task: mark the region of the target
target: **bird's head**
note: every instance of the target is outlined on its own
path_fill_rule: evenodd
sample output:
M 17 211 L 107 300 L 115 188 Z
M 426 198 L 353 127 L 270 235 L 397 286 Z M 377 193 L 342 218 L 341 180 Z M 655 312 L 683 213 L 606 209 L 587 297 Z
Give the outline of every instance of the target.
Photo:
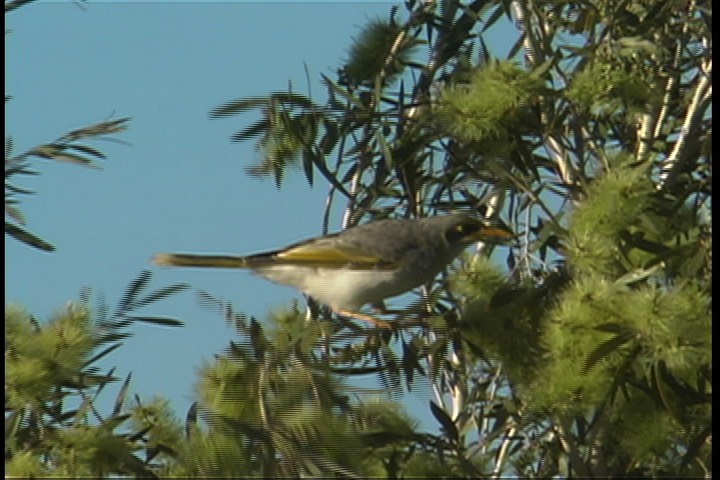
M 431 217 L 423 220 L 427 222 L 427 228 L 431 229 L 441 236 L 443 244 L 451 248 L 463 248 L 473 243 L 480 242 L 493 244 L 512 245 L 516 237 L 510 229 L 498 221 L 489 221 L 480 219 L 464 214 L 455 214 L 445 216 Z

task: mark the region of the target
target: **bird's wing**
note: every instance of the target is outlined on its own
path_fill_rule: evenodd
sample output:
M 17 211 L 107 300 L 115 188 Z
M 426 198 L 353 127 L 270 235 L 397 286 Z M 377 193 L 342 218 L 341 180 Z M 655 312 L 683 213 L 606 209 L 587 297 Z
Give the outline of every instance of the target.
M 280 264 L 288 264 L 317 267 L 336 268 L 346 268 L 356 270 L 367 270 L 371 269 L 384 270 L 391 270 L 397 268 L 396 263 L 385 261 L 379 256 L 367 253 L 354 246 L 340 245 L 333 245 L 328 242 L 307 242 L 294 245 L 284 250 L 245 257 L 249 268 Z

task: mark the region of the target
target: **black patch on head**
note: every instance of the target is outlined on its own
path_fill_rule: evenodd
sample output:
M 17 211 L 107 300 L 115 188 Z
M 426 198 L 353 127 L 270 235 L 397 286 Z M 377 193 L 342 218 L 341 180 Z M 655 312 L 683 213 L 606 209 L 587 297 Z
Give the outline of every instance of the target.
M 478 232 L 481 228 L 481 224 L 479 222 L 469 219 L 460 222 L 452 226 L 445 231 L 445 238 L 450 243 L 456 243 Z

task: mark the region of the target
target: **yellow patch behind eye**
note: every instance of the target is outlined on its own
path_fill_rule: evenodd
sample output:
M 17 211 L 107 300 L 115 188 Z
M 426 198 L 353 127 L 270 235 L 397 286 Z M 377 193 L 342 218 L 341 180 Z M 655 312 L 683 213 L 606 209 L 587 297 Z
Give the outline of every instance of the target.
M 390 270 L 396 267 L 393 263 L 384 261 L 377 256 L 368 254 L 359 250 L 346 247 L 337 247 L 305 245 L 301 245 L 279 253 L 275 257 L 285 262 L 313 266 L 334 268 L 347 267 L 355 269 L 375 269 Z

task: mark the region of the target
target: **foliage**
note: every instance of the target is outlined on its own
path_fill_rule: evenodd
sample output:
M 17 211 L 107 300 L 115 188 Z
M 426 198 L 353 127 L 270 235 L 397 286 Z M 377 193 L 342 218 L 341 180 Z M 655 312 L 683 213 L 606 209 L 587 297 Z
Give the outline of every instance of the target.
M 402 33 L 401 26 L 396 23 L 395 18 L 385 21 L 380 18 L 369 21 L 351 47 L 347 64 L 344 69 L 343 74 L 347 76 L 348 82 L 356 85 L 364 83 L 373 85 L 377 79 L 383 83 L 390 83 L 410 61 L 415 46 L 420 42 Z
M 541 93 L 544 88 L 542 77 L 530 74 L 509 62 L 491 62 L 483 68 L 475 70 L 468 84 L 451 84 L 442 91 L 436 107 L 440 131 L 449 134 L 463 143 L 483 144 L 490 140 L 496 140 L 498 144 L 508 142 L 505 133 L 522 128 L 522 118 L 527 115 L 527 108 L 534 97 Z
M 266 119 L 239 132 L 234 140 L 260 139 L 261 164 L 251 168 L 260 176 L 272 176 L 280 188 L 288 165 L 300 165 L 310 184 L 319 172 L 330 184 L 325 221 L 338 194 L 347 202 L 343 226 L 386 216 L 420 216 L 464 207 L 490 217 L 500 216 L 520 233 L 520 245 L 507 256 L 508 274 L 482 259 L 493 251 L 485 247 L 456 267 L 454 275 L 427 286 L 418 302 L 394 318 L 391 330 L 359 333 L 342 320 L 316 342 L 317 355 L 345 377 L 372 371 L 391 392 L 416 388 L 418 376 L 429 379 L 436 397 L 430 409 L 441 429 L 434 441 L 451 447 L 439 456 L 444 474 L 546 476 L 707 475 L 710 470 L 710 417 L 711 167 L 711 6 L 709 2 L 644 1 L 619 2 L 407 2 L 404 22 L 394 8 L 388 21 L 372 20 L 354 43 L 336 81 L 324 76 L 328 96 L 324 103 L 292 92 L 230 102 L 212 111 L 212 117 L 228 117 L 258 107 L 267 118 L 285 118 L 282 128 Z M 426 475 L 438 472 L 417 442 L 398 464 L 398 475 Z M 505 59 L 495 57 L 483 37 L 492 28 L 513 28 L 503 17 L 512 19 L 518 34 Z M 281 163 L 264 147 L 268 138 L 293 148 Z M 389 45 L 423 46 L 429 60 L 413 62 L 414 50 L 393 50 Z M 342 348 L 321 348 L 343 338 Z M 369 50 L 382 53 L 368 61 Z
M 168 440 L 168 433 L 158 438 L 155 432 L 146 437 L 147 429 L 142 422 L 136 422 L 135 428 L 128 427 L 127 422 L 132 416 L 124 410 L 131 375 L 126 377 L 118 393 L 111 414 L 103 416 L 97 409 L 98 398 L 110 383 L 118 381 L 114 367 L 103 374 L 98 365 L 99 361 L 121 346 L 122 340 L 132 335 L 126 330 L 136 321 L 178 326 L 181 322 L 170 317 L 138 315 L 133 312 L 188 287 L 181 284 L 171 285 L 152 292 L 145 292 L 151 275 L 144 271 L 129 287 L 111 316 L 102 302 L 95 310 L 90 308 L 87 296 L 83 295 L 79 301 L 70 303 L 44 324 L 18 306 L 6 306 L 5 319 L 6 397 L 5 404 L 6 418 L 5 454 L 7 474 L 12 477 L 55 477 L 78 476 L 106 477 L 112 474 L 130 474 L 140 477 L 154 476 L 153 470 L 158 467 L 151 462 L 157 453 L 150 455 L 143 461 L 136 456 L 137 451 L 145 449 L 149 452 L 159 444 Z M 148 410 L 140 405 L 132 415 L 142 419 L 147 424 Z M 177 442 L 177 434 L 169 439 Z
M 79 140 L 90 138 L 99 138 L 124 131 L 129 118 L 107 121 L 90 126 L 71 131 L 51 143 L 40 145 L 20 154 L 13 155 L 13 137 L 6 137 L 5 162 L 5 210 L 7 218 L 5 224 L 6 234 L 32 247 L 46 251 L 54 251 L 55 247 L 47 241 L 28 231 L 23 226 L 26 222 L 23 214 L 17 206 L 19 202 L 18 195 L 25 195 L 34 193 L 29 190 L 11 183 L 17 175 L 35 175 L 39 173 L 30 167 L 30 158 L 45 159 L 78 164 L 90 167 L 96 167 L 95 160 L 105 159 L 105 155 L 99 150 L 87 144 L 78 143 Z
M 45 329 L 70 332 L 71 342 L 61 344 L 16 310 L 9 310 L 9 355 L 23 355 L 11 365 L 10 467 L 25 475 L 52 474 L 58 468 L 96 475 L 151 473 L 169 477 L 309 476 L 318 477 L 711 477 L 711 273 L 711 112 L 712 93 L 711 2 L 670 0 L 505 2 L 488 0 L 425 2 L 406 1 L 404 21 L 394 7 L 388 21 L 373 19 L 354 42 L 336 80 L 323 75 L 328 97 L 322 102 L 291 91 L 229 101 L 211 112 L 213 118 L 228 118 L 257 108 L 262 119 L 234 134 L 233 141 L 256 139 L 261 161 L 247 169 L 254 176 L 271 177 L 280 188 L 290 166 L 299 166 L 310 185 L 319 177 L 329 185 L 325 225 L 340 194 L 345 205 L 343 226 L 387 216 L 412 217 L 461 208 L 514 226 L 519 244 L 505 253 L 507 269 L 490 260 L 493 249 L 483 244 L 422 290 L 405 310 L 387 314 L 390 328 L 360 326 L 356 320 L 330 315 L 310 302 L 307 314 L 285 311 L 262 323 L 204 292 L 200 299 L 234 326 L 239 337 L 201 371 L 196 403 L 186 417 L 185 436 L 162 400 L 135 409 L 129 435 L 114 432 L 125 419 L 118 411 L 94 425 L 78 420 L 93 404 L 53 417 L 59 400 L 96 343 L 89 341 L 87 314 L 64 315 Z M 437 432 L 422 432 L 394 400 L 428 385 L 432 392 L 428 417 L 437 420 Z M 120 310 L 139 307 L 180 290 L 174 287 L 140 298 L 147 276 L 132 284 Z M 493 55 L 484 38 L 491 28 L 517 29 L 506 56 Z M 355 379 L 374 374 L 383 388 L 374 392 L 359 391 Z M 100 388 L 110 377 L 86 375 L 79 389 Z M 139 316 L 124 315 L 106 328 L 125 328 Z M 145 447 L 146 461 L 133 454 Z
M 5 231 L 7 235 L 34 248 L 45 251 L 54 251 L 55 247 L 51 243 L 26 229 L 26 219 L 18 206 L 19 196 L 35 193 L 30 190 L 13 183 L 17 177 L 24 175 L 37 175 L 38 171 L 32 169 L 29 162 L 33 159 L 51 160 L 98 168 L 97 161 L 106 159 L 106 155 L 97 148 L 79 141 L 93 139 L 101 139 L 125 131 L 130 118 L 122 118 L 105 121 L 68 132 L 52 142 L 36 146 L 19 154 L 14 154 L 14 139 L 10 136 L 6 136 L 5 149 Z M 6 14 L 30 3 L 35 0 L 9 0 L 4 3 Z M 11 98 L 6 94 L 6 103 Z

